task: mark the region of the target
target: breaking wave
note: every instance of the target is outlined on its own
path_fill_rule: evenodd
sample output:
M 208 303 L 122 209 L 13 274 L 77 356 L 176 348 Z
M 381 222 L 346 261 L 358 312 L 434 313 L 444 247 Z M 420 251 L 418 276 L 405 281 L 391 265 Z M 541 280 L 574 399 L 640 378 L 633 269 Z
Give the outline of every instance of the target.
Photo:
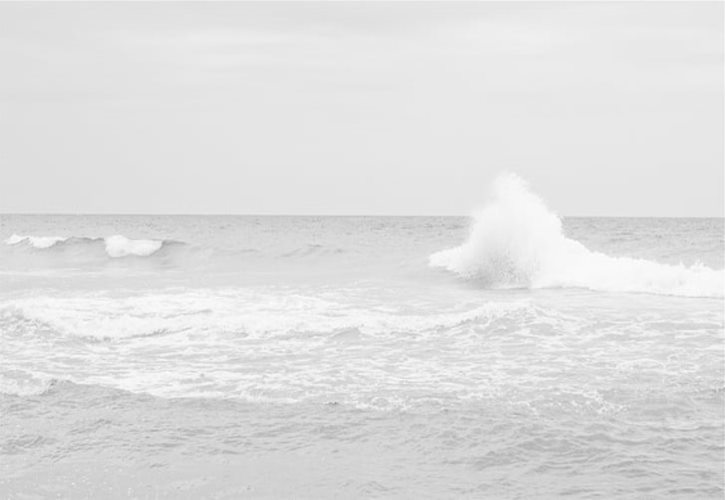
M 35 396 L 44 394 L 56 384 L 58 380 L 48 377 L 35 375 L 19 370 L 8 370 L 6 371 L 0 371 L 0 394 L 20 396 Z
M 44 251 L 60 250 L 70 248 L 103 248 L 108 257 L 117 258 L 130 256 L 145 257 L 155 254 L 165 246 L 178 245 L 183 243 L 169 240 L 131 239 L 121 235 L 115 235 L 102 238 L 49 236 L 23 236 L 14 234 L 5 240 L 6 245 L 21 248 Z
M 724 287 L 723 270 L 715 270 L 700 264 L 691 266 L 664 264 L 643 259 L 611 256 L 590 250 L 580 243 L 563 235 L 561 220 L 540 198 L 529 190 L 527 184 L 516 174 L 503 174 L 494 181 L 491 201 L 476 215 L 467 241 L 460 246 L 432 254 L 429 258 L 429 265 L 446 269 L 464 278 L 477 281 L 490 288 L 530 288 L 575 287 L 602 291 L 641 292 L 683 296 L 722 297 Z

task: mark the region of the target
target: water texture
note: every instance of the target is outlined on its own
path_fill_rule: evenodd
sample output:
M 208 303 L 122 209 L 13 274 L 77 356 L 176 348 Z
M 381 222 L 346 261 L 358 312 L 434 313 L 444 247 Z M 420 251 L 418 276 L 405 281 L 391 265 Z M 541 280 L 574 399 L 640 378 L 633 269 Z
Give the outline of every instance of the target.
M 515 176 L 504 176 L 495 185 L 487 206 L 472 219 L 445 217 L 72 216 L 0 215 L 0 498 L 426 498 L 722 498 L 724 448 L 723 219 L 559 218 Z

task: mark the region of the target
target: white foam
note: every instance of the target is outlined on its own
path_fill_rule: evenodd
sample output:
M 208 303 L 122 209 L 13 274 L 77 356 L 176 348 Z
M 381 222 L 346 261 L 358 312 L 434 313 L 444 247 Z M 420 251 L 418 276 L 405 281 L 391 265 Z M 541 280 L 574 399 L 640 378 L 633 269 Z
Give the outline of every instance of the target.
M 105 243 L 106 253 L 111 257 L 117 258 L 130 255 L 141 256 L 147 256 L 152 254 L 159 250 L 163 245 L 163 241 L 153 240 L 133 240 L 120 235 L 114 235 L 104 239 Z
M 45 393 L 53 384 L 54 379 L 46 377 L 34 375 L 17 370 L 10 370 L 5 372 L 0 372 L 0 394 L 23 396 L 32 396 Z
M 239 290 L 220 291 L 199 289 L 182 293 L 160 292 L 123 298 L 114 297 L 107 294 L 85 294 L 69 297 L 40 296 L 0 302 L 0 321 L 29 321 L 65 336 L 107 339 L 120 339 L 183 332 L 234 333 L 266 338 L 277 336 L 314 334 L 356 330 L 368 335 L 388 335 L 392 332 L 426 332 L 451 328 L 471 322 L 497 318 L 530 307 L 526 301 L 467 305 L 458 310 L 428 311 L 424 314 L 403 314 L 364 306 L 352 307 L 348 304 L 313 296 L 268 293 Z
M 59 242 L 66 241 L 68 237 L 52 236 L 26 236 L 14 234 L 5 240 L 6 245 L 16 245 L 21 243 L 25 243 L 35 248 L 41 249 L 50 248 Z
M 482 343 L 481 329 L 494 323 L 516 324 L 532 316 L 540 317 L 539 311 L 527 300 L 482 303 L 477 299 L 437 304 L 392 304 L 367 288 L 356 295 L 339 290 L 328 293 L 319 289 L 272 287 L 261 289 L 165 289 L 127 296 L 122 292 L 33 293 L 0 301 L 0 336 L 8 356 L 0 371 L 0 391 L 23 395 L 44 392 L 46 384 L 2 379 L 1 375 L 11 370 L 32 373 L 35 378 L 104 386 L 165 397 L 231 397 L 257 401 L 296 402 L 315 397 L 368 400 L 366 394 L 388 384 L 394 393 L 421 384 L 447 383 L 445 363 L 440 362 L 454 346 L 474 346 Z M 387 365 L 403 371 L 391 380 Z M 408 357 L 412 348 L 424 350 Z
M 164 245 L 164 241 L 159 240 L 139 239 L 131 239 L 121 235 L 114 235 L 103 238 L 83 237 L 41 236 L 23 236 L 14 234 L 5 240 L 6 244 L 12 246 L 23 244 L 28 245 L 36 249 L 50 249 L 60 242 L 67 242 L 79 245 L 97 245 L 103 242 L 106 254 L 113 258 L 117 258 L 129 256 L 148 256 L 154 254 Z
M 545 206 L 543 201 L 529 190 L 525 182 L 515 174 L 503 174 L 494 182 L 491 202 L 476 215 L 468 240 L 461 246 L 433 254 L 429 259 L 430 265 L 447 269 L 465 278 L 477 280 L 491 288 L 520 288 L 577 287 L 606 291 L 643 292 L 687 296 L 702 296 L 723 297 L 724 282 L 722 270 L 714 270 L 698 264 L 693 266 L 663 264 L 638 258 L 614 257 L 589 250 L 577 241 L 564 237 L 560 218 Z

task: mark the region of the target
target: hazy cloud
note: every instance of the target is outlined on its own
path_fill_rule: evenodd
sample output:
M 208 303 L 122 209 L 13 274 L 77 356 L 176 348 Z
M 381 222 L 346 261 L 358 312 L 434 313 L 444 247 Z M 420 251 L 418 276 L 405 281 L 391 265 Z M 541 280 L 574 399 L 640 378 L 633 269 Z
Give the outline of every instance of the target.
M 0 164 L 4 174 L 0 194 L 1 211 L 317 213 L 464 213 L 479 201 L 486 183 L 501 169 L 516 170 L 529 179 L 558 211 L 569 214 L 656 215 L 721 215 L 723 210 L 723 6 L 719 3 L 410 3 L 274 3 L 0 3 Z M 38 177 L 48 182 L 30 197 L 22 188 Z

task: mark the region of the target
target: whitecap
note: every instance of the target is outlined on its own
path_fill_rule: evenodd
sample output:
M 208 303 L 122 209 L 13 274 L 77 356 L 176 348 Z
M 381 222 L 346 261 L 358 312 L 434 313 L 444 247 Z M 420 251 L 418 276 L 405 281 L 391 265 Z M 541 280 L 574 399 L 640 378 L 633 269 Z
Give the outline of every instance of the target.
M 683 296 L 722 297 L 724 289 L 723 271 L 711 269 L 701 264 L 689 266 L 665 264 L 637 258 L 609 256 L 603 253 L 591 251 L 579 242 L 566 237 L 563 232 L 561 219 L 545 205 L 541 198 L 531 192 L 525 182 L 516 174 L 503 174 L 494 182 L 491 202 L 476 215 L 467 241 L 460 246 L 435 253 L 428 258 L 431 266 L 444 268 L 465 278 L 475 280 L 490 288 L 586 288 L 594 290 L 624 292 L 642 292 Z

